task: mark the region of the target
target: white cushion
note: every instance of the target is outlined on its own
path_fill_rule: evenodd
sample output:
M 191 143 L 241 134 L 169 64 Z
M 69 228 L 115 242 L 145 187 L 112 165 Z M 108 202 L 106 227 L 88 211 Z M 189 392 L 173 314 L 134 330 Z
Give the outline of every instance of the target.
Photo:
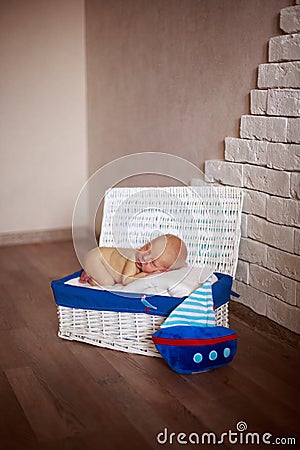
M 206 266 L 204 267 L 187 267 L 158 274 L 153 274 L 137 280 L 125 286 L 121 284 L 116 284 L 113 286 L 106 286 L 105 289 L 114 292 L 138 293 L 152 295 L 162 295 L 176 297 L 180 298 L 188 295 L 196 289 L 213 273 L 213 268 Z M 102 290 L 103 288 L 97 286 L 93 287 L 87 283 L 85 284 L 80 283 L 78 278 L 75 278 L 66 282 L 66 284 L 89 288 Z M 213 278 L 212 282 L 213 282 L 217 279 L 214 275 L 215 280 Z
M 212 274 L 213 270 L 209 267 L 186 267 L 179 269 L 159 274 L 151 275 L 133 282 L 126 287 L 132 292 L 154 293 L 162 295 L 167 295 L 175 297 L 183 297 L 188 295 L 196 289 Z

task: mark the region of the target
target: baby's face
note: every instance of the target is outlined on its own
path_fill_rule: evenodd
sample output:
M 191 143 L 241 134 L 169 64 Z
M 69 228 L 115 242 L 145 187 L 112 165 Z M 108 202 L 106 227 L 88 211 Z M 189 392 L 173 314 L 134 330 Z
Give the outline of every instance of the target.
M 177 253 L 173 246 L 168 242 L 166 237 L 161 236 L 146 244 L 138 251 L 137 258 L 137 267 L 141 270 L 146 273 L 151 273 L 164 272 L 170 269 L 170 268 L 175 261 L 177 257 Z

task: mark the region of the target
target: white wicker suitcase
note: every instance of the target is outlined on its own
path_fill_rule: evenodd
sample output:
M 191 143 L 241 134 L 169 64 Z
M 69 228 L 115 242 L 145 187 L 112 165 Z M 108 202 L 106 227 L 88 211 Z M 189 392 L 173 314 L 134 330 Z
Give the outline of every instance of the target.
M 238 258 L 242 204 L 242 191 L 238 188 L 212 185 L 195 187 L 133 188 L 113 188 L 106 193 L 99 246 L 130 247 L 137 248 L 160 234 L 170 233 L 175 234 L 182 238 L 188 249 L 188 265 L 193 266 L 207 265 L 213 267 L 214 271 L 225 273 L 234 277 Z M 160 356 L 155 347 L 151 338 L 165 318 L 154 314 L 132 313 L 113 311 L 102 311 L 58 306 L 59 326 L 59 337 L 67 339 L 76 340 L 107 348 L 153 356 Z M 228 326 L 228 305 L 227 303 L 216 310 L 216 325 Z

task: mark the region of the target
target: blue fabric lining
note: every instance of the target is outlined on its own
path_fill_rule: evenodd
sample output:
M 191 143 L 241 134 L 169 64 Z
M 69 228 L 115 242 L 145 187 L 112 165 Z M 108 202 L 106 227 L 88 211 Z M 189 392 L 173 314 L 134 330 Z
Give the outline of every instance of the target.
M 156 295 L 144 296 L 140 294 L 125 293 L 119 294 L 113 293 L 109 291 L 102 291 L 64 284 L 67 280 L 80 276 L 81 270 L 59 280 L 52 281 L 51 286 L 53 290 L 55 300 L 57 305 L 73 308 L 106 311 L 111 311 L 135 313 L 147 313 L 152 315 L 167 316 L 176 306 L 180 304 L 185 297 L 181 298 L 169 297 Z M 149 307 L 140 300 L 144 300 L 148 299 L 151 304 L 158 309 Z
M 57 305 L 73 308 L 94 310 L 127 312 L 132 313 L 144 313 L 161 316 L 168 316 L 174 308 L 178 306 L 187 296 L 180 298 L 155 295 L 151 295 L 147 296 L 139 294 L 126 293 L 118 294 L 108 291 L 102 291 L 63 284 L 69 280 L 80 276 L 81 270 L 61 279 L 52 281 L 51 285 Z M 232 281 L 232 277 L 228 275 L 219 273 L 215 273 L 219 281 L 212 285 L 212 290 L 214 305 L 217 308 L 230 300 Z

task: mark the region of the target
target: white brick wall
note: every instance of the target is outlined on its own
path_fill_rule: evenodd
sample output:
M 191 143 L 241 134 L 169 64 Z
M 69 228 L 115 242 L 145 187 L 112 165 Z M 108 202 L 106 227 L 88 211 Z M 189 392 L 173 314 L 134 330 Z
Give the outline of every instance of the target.
M 300 281 L 300 269 L 299 258 L 297 255 L 291 254 L 268 246 L 267 251 L 267 261 L 264 266 L 270 269 L 271 271 L 279 273 L 295 280 Z
M 278 273 L 289 278 L 296 281 L 300 281 L 300 268 L 298 255 L 286 252 L 249 238 L 241 238 L 239 255 L 241 260 L 267 268 L 272 272 Z
M 267 304 L 266 313 L 267 317 L 280 324 L 281 325 L 290 329 L 294 332 L 300 334 L 300 308 L 289 305 L 279 300 L 274 297 L 268 296 L 267 299 Z
M 279 299 L 292 305 L 296 305 L 296 291 L 297 283 L 289 278 L 283 276 L 279 274 L 274 273 L 269 270 L 259 266 L 250 263 L 249 272 L 249 281 L 250 285 L 259 290 L 263 292 L 274 296 Z
M 241 116 L 240 137 L 247 139 L 254 139 L 271 141 L 276 142 L 287 142 L 287 118 L 277 117 L 256 116 L 246 115 Z
M 257 190 L 279 196 L 284 197 L 290 197 L 290 173 L 283 171 L 278 171 L 262 167 L 245 164 L 243 172 L 243 186 L 247 188 Z
M 262 115 L 266 114 L 268 97 L 268 90 L 258 90 L 254 89 L 256 90 L 251 90 L 250 95 L 250 106 L 251 114 L 258 115 Z
M 291 176 L 291 196 L 294 198 L 299 200 L 300 198 L 300 178 L 299 173 L 292 173 Z
M 249 190 L 244 190 L 244 194 L 243 211 L 247 213 L 256 215 L 262 217 L 266 217 L 267 211 L 267 200 L 269 196 L 259 191 Z
M 264 89 L 258 90 L 256 89 L 251 91 L 250 96 L 250 107 L 252 115 L 262 115 L 277 116 L 292 117 L 300 115 L 300 89 L 278 89 L 277 88 L 265 90 Z
M 281 26 L 284 31 L 291 34 L 271 38 L 269 42 L 269 63 L 259 65 L 258 88 L 251 91 L 250 100 L 251 114 L 241 116 L 240 138 L 225 137 L 225 161 L 206 161 L 205 172 L 207 180 L 240 187 L 244 190 L 244 199 L 239 257 L 234 288 L 241 296 L 237 301 L 249 307 L 259 314 L 264 315 L 296 333 L 300 333 L 300 177 L 300 37 L 297 33 L 300 29 L 300 6 L 284 8 L 281 12 Z
M 266 108 L 265 112 L 269 115 L 290 116 L 300 116 L 300 90 L 292 89 L 271 89 L 267 91 L 266 100 Z M 261 92 L 266 92 L 265 90 Z
M 236 280 L 233 285 L 233 289 L 240 294 L 239 302 L 249 307 L 254 311 L 261 315 L 266 315 L 267 311 L 267 303 L 268 295 L 250 286 Z
M 287 142 L 300 143 L 300 118 L 288 118 L 287 121 L 287 133 L 286 140 Z
M 263 64 L 259 65 L 258 74 L 258 88 L 278 88 L 282 87 L 295 88 L 299 87 L 300 67 L 300 62 L 296 61 L 297 62 L 275 63 Z
M 274 196 L 268 196 L 266 204 L 266 217 L 269 221 L 280 224 L 284 225 L 293 226 L 299 227 L 300 219 L 300 213 L 299 202 L 295 200 L 291 199 L 285 199 Z
M 274 117 L 247 115 L 243 115 L 241 118 L 240 134 L 242 138 L 264 140 L 275 142 L 284 142 L 300 143 L 300 118 Z
M 249 214 L 247 222 L 247 236 L 252 239 L 262 242 L 285 251 L 293 253 L 294 249 L 294 228 L 268 222 L 268 221 L 262 218 L 250 215 Z
M 255 165 L 259 165 L 281 170 L 294 171 L 300 169 L 300 145 L 295 144 L 272 143 L 265 141 L 225 137 L 225 159 L 228 161 L 235 162 L 250 163 Z
M 267 143 L 267 157 L 266 155 L 267 162 L 267 167 L 275 169 L 290 171 L 300 170 L 300 145 L 294 144 L 271 143 Z
M 249 263 L 241 260 L 241 258 L 238 262 L 236 273 L 236 277 L 235 275 L 236 280 L 240 281 L 246 284 L 249 284 Z
M 234 186 L 241 187 L 243 180 L 243 165 L 239 164 L 233 164 L 219 160 L 209 160 L 205 162 L 205 174 L 208 181 L 214 181 Z
M 225 159 L 229 161 L 240 162 L 248 162 L 260 165 L 267 165 L 267 142 L 253 140 L 233 138 L 227 137 L 225 140 Z
M 248 214 L 246 214 L 242 213 L 241 218 L 241 236 L 244 237 L 248 237 Z
M 257 264 L 259 265 L 266 266 L 267 262 L 267 252 L 268 248 L 265 244 L 246 238 L 241 238 L 239 252 L 240 258 L 244 261 Z
M 282 9 L 280 13 L 280 27 L 284 32 L 288 33 L 292 33 L 299 32 L 300 30 L 300 6 L 293 6 Z
M 296 230 L 295 228 L 295 235 L 294 239 L 295 245 L 294 250 L 295 254 L 300 255 L 300 230 Z M 300 302 L 300 297 L 299 300 Z M 300 295 L 300 292 L 299 293 Z
M 286 35 L 274 37 L 269 40 L 269 62 L 276 62 L 285 61 L 300 60 L 300 34 L 289 34 L 291 35 Z

